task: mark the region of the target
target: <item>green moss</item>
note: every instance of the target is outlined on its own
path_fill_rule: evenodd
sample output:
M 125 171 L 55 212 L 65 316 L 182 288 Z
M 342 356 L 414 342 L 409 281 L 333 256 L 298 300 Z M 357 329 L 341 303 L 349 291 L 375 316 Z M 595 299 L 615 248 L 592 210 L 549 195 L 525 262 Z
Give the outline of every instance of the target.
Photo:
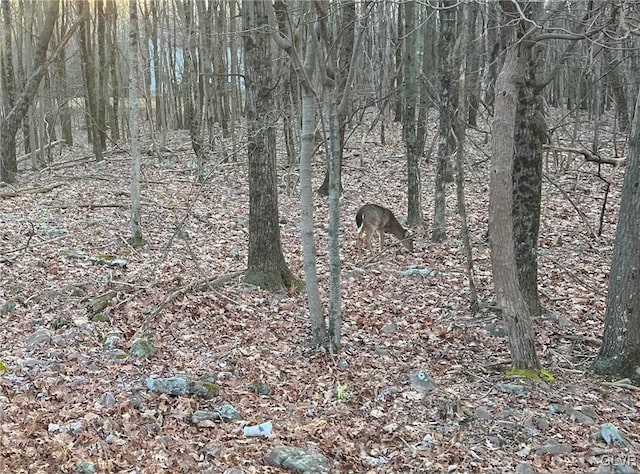
M 262 289 L 269 291 L 278 291 L 289 290 L 293 288 L 300 292 L 304 287 L 303 282 L 294 276 L 288 268 L 286 267 L 280 269 L 266 270 L 262 268 L 247 269 L 244 278 L 244 282 L 257 286 Z
M 514 368 L 506 371 L 506 375 L 514 377 L 521 377 L 526 379 L 539 381 L 550 382 L 554 381 L 555 379 L 551 372 L 545 369 L 541 369 L 540 371 L 537 371 L 529 369 L 522 369 Z

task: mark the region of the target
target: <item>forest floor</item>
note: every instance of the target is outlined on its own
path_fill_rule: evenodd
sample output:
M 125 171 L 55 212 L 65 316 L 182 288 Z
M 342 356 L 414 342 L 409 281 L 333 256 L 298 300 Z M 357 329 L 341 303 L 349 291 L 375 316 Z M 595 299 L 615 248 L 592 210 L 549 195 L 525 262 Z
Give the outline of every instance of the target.
M 9 371 L 0 376 L 0 473 L 96 472 L 113 473 L 275 473 L 283 470 L 266 465 L 265 456 L 276 446 L 293 446 L 325 455 L 334 473 L 401 473 L 609 472 L 612 465 L 640 468 L 640 392 L 595 376 L 588 370 L 599 349 L 623 169 L 585 162 L 580 158 L 545 159 L 538 281 L 546 314 L 534 321 L 540 362 L 556 379 L 546 383 L 505 376 L 511 362 L 499 312 L 493 307 L 490 256 L 486 234 L 488 222 L 490 147 L 480 132 L 470 131 L 465 186 L 481 313 L 471 314 L 454 188 L 448 188 L 446 243 L 432 244 L 429 229 L 416 230 L 413 254 L 394 244 L 381 255 L 357 259 L 354 217 L 359 206 L 370 201 L 391 208 L 401 220 L 406 214 L 406 174 L 399 129 L 389 129 L 384 147 L 373 137 L 353 136 L 346 150 L 341 205 L 343 352 L 334 356 L 311 350 L 305 294 L 273 294 L 242 283 L 248 244 L 248 198 L 246 154 L 234 162 L 207 165 L 211 171 L 204 185 L 197 186 L 187 134 L 165 134 L 161 155 L 143 155 L 142 217 L 147 246 L 138 251 L 129 245 L 129 159 L 115 148 L 98 164 L 80 147 L 61 149 L 52 166 L 37 172 L 23 171 L 16 186 L 0 188 L 0 359 Z M 288 178 L 298 177 L 283 161 L 279 170 L 282 244 L 290 269 L 303 278 L 298 187 L 287 192 Z M 217 381 L 221 394 L 210 400 L 148 391 L 147 378 L 185 375 Z M 328 301 L 327 238 L 327 202 L 317 197 L 314 216 L 322 297 Z M 217 410 L 226 401 L 241 413 L 242 421 L 194 425 L 190 416 L 198 409 Z M 431 222 L 434 164 L 431 156 L 422 167 L 425 222 Z M 148 337 L 158 350 L 150 357 L 127 356 L 135 337 Z M 245 437 L 242 427 L 271 420 L 274 432 L 267 437 Z M 607 444 L 598 434 L 604 423 L 615 425 L 627 442 Z M 433 391 L 423 391 L 415 376 L 423 370 L 437 385 Z M 323 156 L 316 156 L 315 188 L 324 174 Z M 228 276 L 225 282 L 208 287 L 201 282 Z M 262 396 L 255 388 L 265 384 L 271 393 Z M 105 308 L 92 306 L 101 297 Z M 604 207 L 606 181 L 611 183 Z

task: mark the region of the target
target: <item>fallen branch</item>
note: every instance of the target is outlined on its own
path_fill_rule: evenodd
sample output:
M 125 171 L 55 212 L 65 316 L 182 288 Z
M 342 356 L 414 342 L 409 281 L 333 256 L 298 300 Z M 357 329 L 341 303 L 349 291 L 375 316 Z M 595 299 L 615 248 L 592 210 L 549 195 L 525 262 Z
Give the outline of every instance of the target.
M 91 209 L 98 208 L 127 208 L 128 204 L 121 204 L 117 203 L 107 204 L 103 204 L 90 203 L 86 204 L 65 204 L 51 205 L 46 207 L 54 207 L 59 209 L 82 208 L 87 208 Z
M 156 308 L 152 310 L 149 314 L 145 316 L 143 327 L 161 311 L 165 308 L 179 296 L 189 293 L 209 289 L 216 286 L 220 286 L 225 283 L 236 278 L 245 272 L 235 272 L 214 279 L 208 278 L 171 291 Z
M 8 192 L 0 194 L 0 199 L 5 199 L 12 198 L 27 194 L 34 194 L 45 193 L 62 186 L 66 183 L 59 183 L 47 187 L 31 188 L 20 190 L 18 191 Z
M 603 381 L 604 385 L 631 390 L 634 391 L 640 391 L 640 387 L 632 384 L 630 380 L 627 378 L 614 382 L 604 382 Z
M 42 149 L 40 148 L 36 150 L 35 151 L 17 158 L 17 163 L 20 163 L 30 158 L 34 153 L 37 154 L 44 150 L 46 150 L 56 145 L 66 143 L 64 139 L 60 139 L 46 144 L 44 146 Z
M 591 152 L 587 149 L 581 148 L 564 147 L 552 145 L 544 145 L 543 148 L 549 151 L 554 152 L 558 152 L 578 154 L 583 156 L 586 161 L 589 161 L 604 164 L 609 164 L 615 166 L 620 166 L 625 164 L 626 159 L 622 158 L 606 158 L 599 155 Z

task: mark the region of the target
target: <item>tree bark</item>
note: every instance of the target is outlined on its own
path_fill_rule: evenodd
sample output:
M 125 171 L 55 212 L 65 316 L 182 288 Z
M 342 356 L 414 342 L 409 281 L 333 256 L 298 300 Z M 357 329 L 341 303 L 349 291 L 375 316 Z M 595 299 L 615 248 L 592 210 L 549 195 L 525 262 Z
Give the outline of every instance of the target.
M 129 0 L 129 25 L 130 29 L 129 34 L 129 113 L 131 168 L 131 233 L 130 242 L 133 247 L 137 248 L 144 246 L 144 240 L 142 234 L 140 199 L 140 162 L 139 129 L 138 78 L 139 71 L 138 48 L 138 25 L 137 0 Z
M 314 20 L 307 27 L 307 35 L 305 46 L 304 63 L 301 63 L 292 40 L 283 33 L 286 29 L 284 21 L 278 21 L 279 33 L 273 33 L 273 39 L 287 54 L 290 60 L 292 68 L 297 75 L 301 88 L 301 119 L 300 179 L 301 221 L 301 237 L 303 249 L 303 263 L 306 289 L 313 341 L 315 346 L 329 350 L 329 340 L 325 318 L 319 291 L 317 272 L 316 245 L 314 231 L 313 213 L 312 162 L 315 151 L 316 113 L 316 100 L 317 94 L 313 86 L 312 79 L 317 69 L 317 40 L 314 36 Z M 277 1 L 274 6 L 277 15 L 283 20 L 287 14 L 286 5 L 281 1 Z
M 520 291 L 516 267 L 512 218 L 513 182 L 512 174 L 514 154 L 515 121 L 518 96 L 518 84 L 522 83 L 526 66 L 526 54 L 522 43 L 517 43 L 508 50 L 505 61 L 496 81 L 495 96 L 495 112 L 492 127 L 492 149 L 490 191 L 490 213 L 489 224 L 492 270 L 497 302 L 502 311 L 507 331 L 512 363 L 515 368 L 539 371 L 541 367 L 536 353 L 534 331 L 528 307 Z
M 101 133 L 99 122 L 98 101 L 98 94 L 95 63 L 90 29 L 91 23 L 89 14 L 81 25 L 79 33 L 80 37 L 82 69 L 83 70 L 86 102 L 88 109 L 86 112 L 88 133 L 96 161 L 101 161 L 103 151 Z M 78 0 L 79 9 L 90 9 L 88 0 Z
M 405 27 L 408 32 L 405 38 L 405 48 L 404 77 L 402 93 L 403 97 L 402 121 L 407 163 L 407 197 L 408 205 L 407 224 L 412 227 L 423 227 L 423 216 L 421 202 L 421 189 L 419 163 L 421 151 L 418 150 L 418 127 L 416 121 L 416 111 L 418 99 L 418 67 L 416 55 L 418 31 L 416 27 L 416 0 L 410 0 L 404 4 L 405 18 Z M 424 128 L 420 129 L 424 132 Z
M 541 206 L 542 180 L 542 146 L 547 140 L 547 129 L 543 111 L 543 100 L 538 90 L 531 86 L 535 83 L 535 65 L 531 58 L 531 46 L 526 44 L 521 47 L 527 63 L 527 69 L 525 81 L 519 88 L 516 115 L 515 142 L 515 152 L 513 170 L 513 204 L 512 212 L 516 265 L 520 290 L 527 304 L 531 317 L 539 317 L 542 313 L 542 307 L 539 300 L 538 283 L 538 270 L 537 259 Z
M 243 3 L 245 67 L 247 130 L 247 148 L 249 167 L 249 237 L 248 267 L 243 280 L 269 290 L 280 290 L 300 285 L 287 266 L 281 249 L 276 172 L 275 141 L 275 126 L 278 114 L 274 107 L 272 91 L 277 81 L 274 77 L 271 67 L 271 53 L 269 31 L 264 29 L 268 24 L 267 10 L 270 6 L 268 0 L 258 0 Z
M 300 160 L 300 192 L 302 221 L 303 264 L 305 273 L 305 285 L 308 302 L 313 340 L 316 347 L 328 348 L 328 334 L 319 292 L 316 259 L 316 250 L 313 220 L 312 162 L 315 151 L 316 109 L 315 95 L 310 84 L 306 80 L 301 78 L 302 88 L 302 122 Z M 312 77 L 316 59 L 315 52 L 315 43 L 311 37 L 313 32 L 309 31 L 306 46 L 304 69 L 306 79 L 310 79 Z
M 629 156 L 622 191 L 610 276 L 602 346 L 593 366 L 593 370 L 601 374 L 640 379 L 640 323 L 640 200 L 638 196 L 640 192 L 640 92 L 638 93 L 630 138 Z
M 451 90 L 452 82 L 451 59 L 452 28 L 454 20 L 453 13 L 449 0 L 445 0 L 447 8 L 442 9 L 439 13 L 441 21 L 441 33 L 438 47 L 439 51 L 440 83 L 439 126 L 439 136 L 438 153 L 436 163 L 436 174 L 434 186 L 433 216 L 432 227 L 432 242 L 442 242 L 446 240 L 446 216 L 445 207 L 447 171 L 447 163 L 449 159 L 451 128 Z

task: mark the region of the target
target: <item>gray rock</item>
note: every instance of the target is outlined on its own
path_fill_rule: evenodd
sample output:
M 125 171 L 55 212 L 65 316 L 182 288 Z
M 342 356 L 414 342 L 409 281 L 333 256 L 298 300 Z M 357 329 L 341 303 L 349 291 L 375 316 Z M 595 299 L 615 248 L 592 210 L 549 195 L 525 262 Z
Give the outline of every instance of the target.
M 52 338 L 52 332 L 45 328 L 38 328 L 27 340 L 27 344 L 31 347 L 42 344 L 51 342 Z
M 323 455 L 316 453 L 310 453 L 298 448 L 281 446 L 275 448 L 265 456 L 265 460 L 268 465 L 288 469 L 296 473 L 315 474 L 322 474 L 330 472 L 328 459 Z
M 395 334 L 397 331 L 397 324 L 392 322 L 384 324 L 380 331 L 384 334 Z
M 535 474 L 536 472 L 534 468 L 529 464 L 525 463 L 521 463 L 516 466 L 515 474 Z
M 504 393 L 517 395 L 518 396 L 523 396 L 527 394 L 527 389 L 522 385 L 510 383 L 497 383 L 495 386 L 497 390 L 498 390 Z
M 261 380 L 255 380 L 248 384 L 248 388 L 253 391 L 261 395 L 266 396 L 271 396 L 272 390 L 268 384 Z
M 537 455 L 545 454 L 556 455 L 567 454 L 572 452 L 572 445 L 565 443 L 550 443 L 552 444 L 534 446 L 534 450 Z
M 154 355 L 157 351 L 157 349 L 151 341 L 147 338 L 136 338 L 132 341 L 131 346 L 130 352 L 132 356 L 141 357 L 148 357 Z

